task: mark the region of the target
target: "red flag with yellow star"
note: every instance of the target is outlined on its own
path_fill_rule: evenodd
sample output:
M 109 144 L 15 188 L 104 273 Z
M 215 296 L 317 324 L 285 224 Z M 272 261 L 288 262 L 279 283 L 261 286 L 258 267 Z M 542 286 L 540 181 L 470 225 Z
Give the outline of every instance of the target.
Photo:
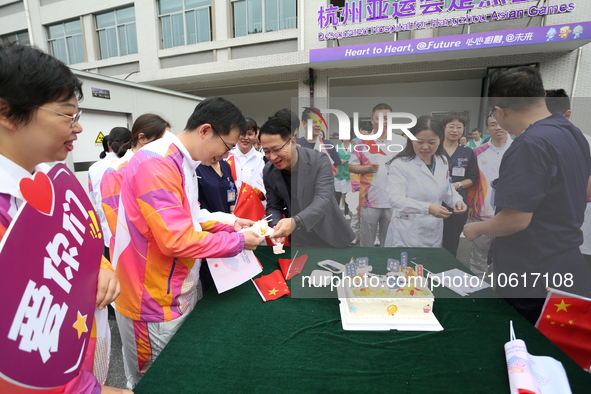
M 250 185 L 243 181 L 233 214 L 238 217 L 257 221 L 265 217 L 266 211 L 257 192 Z
M 536 324 L 536 328 L 568 355 L 584 369 L 589 370 L 591 366 L 591 299 L 581 297 L 574 294 L 551 289 L 546 299 L 543 310 Z
M 229 154 L 231 155 L 226 159 L 226 162 L 230 165 L 232 177 L 235 182 L 237 180 L 236 171 L 235 158 L 233 154 Z
M 283 296 L 291 294 L 283 275 L 280 270 L 274 270 L 271 274 L 262 276 L 258 278 L 253 280 L 253 282 L 259 293 L 265 302 L 270 300 L 274 300 Z

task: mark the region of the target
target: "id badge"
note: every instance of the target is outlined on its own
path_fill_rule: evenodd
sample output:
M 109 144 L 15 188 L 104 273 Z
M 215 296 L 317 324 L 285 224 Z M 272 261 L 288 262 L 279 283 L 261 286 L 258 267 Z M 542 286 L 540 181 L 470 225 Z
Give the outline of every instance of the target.
M 227 200 L 230 204 L 231 203 L 236 201 L 236 193 L 234 189 L 232 189 L 227 191 Z
M 463 167 L 453 167 L 452 172 L 452 176 L 463 177 L 465 176 L 465 168 Z

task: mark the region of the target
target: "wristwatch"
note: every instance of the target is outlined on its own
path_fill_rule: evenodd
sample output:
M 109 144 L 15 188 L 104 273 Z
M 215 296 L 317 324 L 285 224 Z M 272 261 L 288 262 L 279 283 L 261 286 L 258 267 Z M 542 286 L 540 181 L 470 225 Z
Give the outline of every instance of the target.
M 458 186 L 459 187 L 455 190 L 460 191 L 464 188 L 463 187 L 462 184 L 459 182 L 457 182 Z
M 292 218 L 294 219 L 296 226 L 296 230 L 298 230 L 302 228 L 303 227 L 303 223 L 301 218 L 297 215 Z

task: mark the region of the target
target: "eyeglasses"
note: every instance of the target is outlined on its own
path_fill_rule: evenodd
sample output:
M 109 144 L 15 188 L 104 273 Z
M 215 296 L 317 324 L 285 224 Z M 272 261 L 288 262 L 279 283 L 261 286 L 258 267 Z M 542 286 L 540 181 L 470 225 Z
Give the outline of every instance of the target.
M 462 125 L 457 126 L 455 125 L 448 124 L 447 126 L 446 124 L 446 129 L 453 130 L 458 130 L 460 131 L 464 129 L 464 126 Z
M 83 110 L 79 110 L 76 114 L 72 115 L 69 115 L 51 110 L 43 107 L 37 107 L 40 109 L 57 114 L 58 115 L 70 118 L 71 122 L 70 123 L 70 127 L 74 127 L 74 124 L 78 123 Z
M 270 156 L 271 154 L 275 154 L 277 155 L 291 140 L 291 138 L 289 138 L 281 147 L 276 149 L 268 150 L 263 149 L 263 152 L 265 156 Z
M 213 132 L 221 139 L 227 149 L 226 150 L 224 153 L 224 154 L 230 151 L 232 148 L 228 146 L 228 145 L 218 132 L 212 127 Z

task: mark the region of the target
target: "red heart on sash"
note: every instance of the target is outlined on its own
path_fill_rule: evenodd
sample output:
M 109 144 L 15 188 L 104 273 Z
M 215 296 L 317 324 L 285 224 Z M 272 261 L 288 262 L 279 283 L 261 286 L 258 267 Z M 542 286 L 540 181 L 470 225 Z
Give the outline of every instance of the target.
M 52 216 L 54 205 L 54 192 L 52 182 L 44 172 L 37 172 L 32 179 L 30 178 L 24 178 L 20 180 L 19 187 L 24 199 L 34 208 L 45 215 Z

